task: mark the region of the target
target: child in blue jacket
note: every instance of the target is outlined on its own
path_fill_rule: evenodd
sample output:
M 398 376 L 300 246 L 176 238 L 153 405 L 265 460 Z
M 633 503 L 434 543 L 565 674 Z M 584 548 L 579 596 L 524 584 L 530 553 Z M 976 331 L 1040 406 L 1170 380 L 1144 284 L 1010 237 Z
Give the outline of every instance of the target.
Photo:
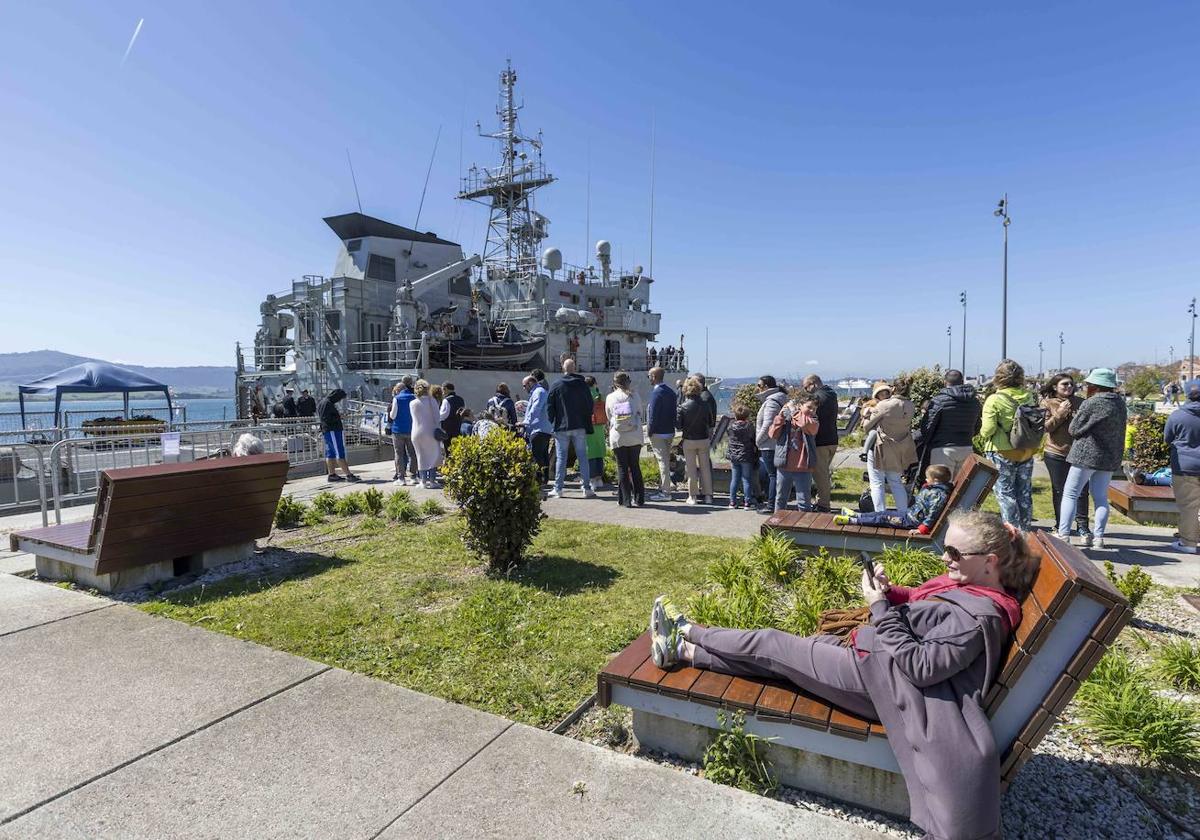
M 834 520 L 836 524 L 844 525 L 849 524 L 873 527 L 889 527 L 908 530 L 911 535 L 928 535 L 937 521 L 948 501 L 952 489 L 950 469 L 943 465 L 932 465 L 926 469 L 926 482 L 917 494 L 915 502 L 903 516 L 894 510 L 861 513 L 845 509 Z

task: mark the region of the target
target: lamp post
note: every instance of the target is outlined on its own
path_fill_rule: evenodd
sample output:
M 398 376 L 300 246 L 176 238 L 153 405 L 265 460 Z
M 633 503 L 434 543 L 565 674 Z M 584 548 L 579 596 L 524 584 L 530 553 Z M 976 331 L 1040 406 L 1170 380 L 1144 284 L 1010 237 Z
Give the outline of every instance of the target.
M 1189 342 L 1189 381 L 1195 378 L 1194 372 L 1195 358 L 1195 349 L 1194 345 L 1195 335 L 1195 325 L 1197 316 L 1196 299 L 1194 296 L 1188 310 L 1191 316 L 1191 332 Z
M 962 346 L 961 353 L 961 372 L 966 376 L 965 353 L 966 329 L 966 316 L 967 296 L 965 290 L 960 293 L 960 301 L 963 311 L 963 325 L 961 337 L 961 342 Z
M 1174 349 L 1173 345 L 1169 345 L 1169 363 L 1172 368 L 1174 365 Z
M 1044 349 L 1043 342 L 1039 340 L 1038 344 L 1039 356 L 1039 380 L 1042 379 L 1044 370 L 1043 367 L 1043 353 Z
M 999 202 L 997 208 L 994 212 L 994 216 L 1004 219 L 1002 223 L 1004 235 L 1003 282 L 1002 313 L 1002 350 L 1001 357 L 1007 359 L 1007 277 L 1008 255 L 1008 229 L 1010 222 L 1008 207 L 1007 192 Z
M 1059 357 L 1059 366 L 1058 371 L 1061 373 L 1063 369 L 1063 354 L 1064 336 L 1063 332 L 1060 332 L 1059 341 L 1060 348 Z
M 952 326 L 948 324 L 946 332 L 948 339 L 947 371 L 952 367 Z

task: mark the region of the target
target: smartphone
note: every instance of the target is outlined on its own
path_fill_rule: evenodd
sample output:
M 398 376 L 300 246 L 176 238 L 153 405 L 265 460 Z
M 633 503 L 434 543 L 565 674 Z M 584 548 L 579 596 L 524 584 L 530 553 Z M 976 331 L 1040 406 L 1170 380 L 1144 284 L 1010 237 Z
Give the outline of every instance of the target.
M 872 589 L 878 589 L 878 582 L 875 577 L 875 573 L 874 562 L 868 553 L 862 552 L 859 557 L 859 561 L 863 568 L 866 572 Z

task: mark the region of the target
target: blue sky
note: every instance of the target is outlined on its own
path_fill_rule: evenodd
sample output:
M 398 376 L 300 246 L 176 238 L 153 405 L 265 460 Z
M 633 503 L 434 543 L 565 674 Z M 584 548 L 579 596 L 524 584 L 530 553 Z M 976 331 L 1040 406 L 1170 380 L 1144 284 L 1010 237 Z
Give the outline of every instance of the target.
M 330 272 L 337 243 L 320 218 L 355 208 L 344 150 L 351 148 L 366 213 L 413 225 L 435 134 L 443 129 L 420 225 L 478 252 L 484 232 L 483 209 L 454 201 L 460 165 L 494 157 L 473 124 L 493 125 L 498 73 L 509 56 L 518 72 L 526 131 L 544 130 L 547 166 L 561 180 L 538 196 L 567 262 L 584 262 L 587 172 L 591 170 L 591 239 L 607 238 L 624 264 L 649 263 L 650 123 L 656 126 L 654 306 L 664 313 L 663 343 L 686 333 L 688 350 L 701 354 L 708 327 L 712 371 L 730 376 L 807 371 L 881 373 L 946 359 L 948 323 L 959 360 L 960 290 L 968 291 L 967 370 L 994 365 L 1000 350 L 1001 227 L 991 212 L 1002 192 L 1011 195 L 1009 353 L 1036 370 L 1038 340 L 1045 341 L 1047 367 L 1057 362 L 1057 333 L 1066 332 L 1066 363 L 1087 367 L 1186 354 L 1187 303 L 1200 289 L 1200 8 L 1184 3 L 812 3 L 772 5 L 601 3 L 31 3 L 0 0 L 0 294 L 5 313 L 0 352 L 50 348 L 134 363 L 230 364 L 235 340 L 253 336 L 259 300 L 302 274 Z M 139 17 L 146 22 L 124 65 L 120 62 Z

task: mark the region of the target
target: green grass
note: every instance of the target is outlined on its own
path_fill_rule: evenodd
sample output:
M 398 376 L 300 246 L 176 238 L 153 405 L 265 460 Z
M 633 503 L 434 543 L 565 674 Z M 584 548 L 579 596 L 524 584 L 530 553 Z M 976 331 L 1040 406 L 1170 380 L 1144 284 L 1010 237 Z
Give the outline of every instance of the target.
M 417 526 L 386 525 L 386 519 L 367 519 L 378 532 L 349 531 L 345 520 L 291 534 L 282 547 L 297 553 L 296 564 L 276 578 L 235 578 L 201 590 L 193 588 L 141 606 L 146 610 L 479 708 L 535 726 L 552 726 L 594 690 L 596 675 L 610 654 L 620 650 L 644 630 L 653 596 L 665 592 L 680 602 L 700 587 L 707 567 L 719 557 L 744 546 L 745 541 L 545 519 L 530 563 L 508 580 L 486 576 L 460 544 L 461 517 L 455 516 Z

